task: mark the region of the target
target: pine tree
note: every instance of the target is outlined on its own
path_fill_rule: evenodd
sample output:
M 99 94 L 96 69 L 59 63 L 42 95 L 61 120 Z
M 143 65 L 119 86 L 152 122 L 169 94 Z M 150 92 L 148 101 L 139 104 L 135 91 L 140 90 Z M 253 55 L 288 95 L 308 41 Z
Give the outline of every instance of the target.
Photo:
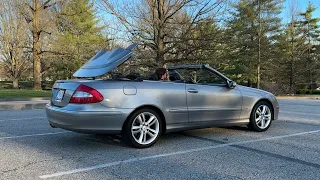
M 278 67 L 273 70 L 274 74 L 278 74 L 277 83 L 282 84 L 282 87 L 288 86 L 287 93 L 295 93 L 297 84 L 303 76 L 304 63 L 303 54 L 306 52 L 305 37 L 301 35 L 303 34 L 303 30 L 297 26 L 298 21 L 293 19 L 286 27 L 283 33 L 281 33 L 279 40 L 277 43 L 278 50 L 276 54 Z
M 59 72 L 55 74 L 61 76 L 55 78 L 72 78 L 72 74 L 85 62 L 91 58 L 99 49 L 107 47 L 107 42 L 106 38 L 102 36 L 101 31 L 104 27 L 99 26 L 99 22 L 96 17 L 96 12 L 94 11 L 92 2 L 89 0 L 68 0 L 63 3 L 57 10 L 57 24 L 59 33 L 55 42 L 53 46 L 55 50 L 60 52 L 65 55 L 56 60 L 54 64 L 55 69 Z
M 310 1 L 309 2 L 306 11 L 300 14 L 303 18 L 303 20 L 299 22 L 299 26 L 304 29 L 304 35 L 306 39 L 307 49 L 306 55 L 307 71 L 307 76 L 309 77 L 309 81 L 310 85 L 314 84 L 315 82 L 315 78 L 317 71 L 315 67 L 317 59 L 316 57 L 315 50 L 316 52 L 316 47 L 319 43 L 320 32 L 318 23 L 320 20 L 319 18 L 314 18 L 312 14 L 316 9 Z
M 247 79 L 249 84 L 252 81 L 256 82 L 258 88 L 260 88 L 261 73 L 265 76 L 271 73 L 265 67 L 272 64 L 271 62 L 275 59 L 273 55 L 275 51 L 274 43 L 276 42 L 281 28 L 281 20 L 278 15 L 281 13 L 283 0 L 241 0 L 236 4 L 234 5 L 235 11 L 232 15 L 233 16 L 232 20 L 228 22 L 228 25 L 232 39 L 231 44 L 234 48 L 232 57 L 235 57 L 234 61 L 238 67 L 244 71 L 239 75 Z

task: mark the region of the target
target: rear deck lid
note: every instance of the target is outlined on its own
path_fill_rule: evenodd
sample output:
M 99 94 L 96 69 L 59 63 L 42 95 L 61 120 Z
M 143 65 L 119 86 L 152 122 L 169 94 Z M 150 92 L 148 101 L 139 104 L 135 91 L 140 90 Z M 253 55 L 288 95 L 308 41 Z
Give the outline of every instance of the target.
M 73 74 L 74 77 L 79 77 L 77 78 L 84 77 L 94 77 L 102 75 L 107 73 L 114 69 L 131 57 L 132 53 L 132 51 L 137 45 L 137 43 L 133 43 L 125 49 L 121 48 L 117 48 L 113 50 L 109 51 L 101 50 L 92 58 Z

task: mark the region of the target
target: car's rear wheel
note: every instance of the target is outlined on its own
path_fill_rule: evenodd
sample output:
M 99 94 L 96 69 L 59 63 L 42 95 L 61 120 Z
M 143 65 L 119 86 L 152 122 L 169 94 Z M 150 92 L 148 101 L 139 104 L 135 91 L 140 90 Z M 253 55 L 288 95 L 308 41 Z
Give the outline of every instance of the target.
M 251 113 L 250 120 L 248 127 L 253 130 L 256 131 L 260 132 L 265 131 L 270 127 L 272 120 L 273 114 L 272 109 L 269 103 L 263 101 L 259 101 L 254 107 Z
M 127 121 L 124 127 L 124 138 L 131 144 L 135 147 L 140 148 L 146 148 L 152 146 L 158 139 L 161 134 L 162 130 L 162 122 L 160 117 L 157 112 L 151 109 L 147 108 L 143 109 L 141 109 L 132 114 Z

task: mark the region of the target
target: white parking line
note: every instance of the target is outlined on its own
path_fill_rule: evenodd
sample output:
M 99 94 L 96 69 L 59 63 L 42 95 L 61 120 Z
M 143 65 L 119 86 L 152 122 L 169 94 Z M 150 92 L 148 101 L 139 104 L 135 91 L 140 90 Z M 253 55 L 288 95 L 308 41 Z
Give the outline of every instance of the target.
M 72 133 L 68 131 L 65 131 L 63 132 L 48 133 L 36 134 L 24 135 L 16 136 L 0 137 L 0 140 L 10 139 L 14 139 L 28 137 L 41 136 L 52 135 L 66 133 Z
M 158 158 L 184 154 L 189 153 L 207 150 L 219 148 L 228 147 L 234 145 L 240 145 L 258 142 L 271 140 L 298 136 L 320 132 L 320 130 L 316 130 L 314 131 L 304 132 L 300 133 L 285 135 L 272 137 L 261 139 L 246 141 L 229 143 L 210 146 L 209 146 L 181 151 L 171 153 L 167 153 L 150 156 L 134 158 L 125 160 L 119 161 L 88 167 L 76 169 L 68 171 L 64 171 L 52 174 L 38 176 L 42 179 L 50 178 L 55 177 L 77 173 L 104 168 L 118 165 L 127 163 L 131 163 L 141 161 Z
M 37 117 L 27 118 L 23 118 L 9 119 L 0 119 L 0 122 L 7 121 L 12 121 L 25 120 L 29 120 L 36 119 L 47 118 L 45 116 L 39 117 L 41 116 Z

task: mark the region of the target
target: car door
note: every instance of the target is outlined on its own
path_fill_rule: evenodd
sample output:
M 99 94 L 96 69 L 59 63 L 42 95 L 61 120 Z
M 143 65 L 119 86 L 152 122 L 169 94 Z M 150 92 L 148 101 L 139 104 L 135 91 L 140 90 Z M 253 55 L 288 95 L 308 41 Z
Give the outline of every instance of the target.
M 189 122 L 203 122 L 207 121 L 228 120 L 237 120 L 240 118 L 242 102 L 242 96 L 240 92 L 237 87 L 233 88 L 233 89 L 228 87 L 225 80 L 213 72 L 206 69 L 199 69 L 191 71 L 191 76 L 192 80 L 186 82 L 187 104 L 188 111 L 189 117 Z

